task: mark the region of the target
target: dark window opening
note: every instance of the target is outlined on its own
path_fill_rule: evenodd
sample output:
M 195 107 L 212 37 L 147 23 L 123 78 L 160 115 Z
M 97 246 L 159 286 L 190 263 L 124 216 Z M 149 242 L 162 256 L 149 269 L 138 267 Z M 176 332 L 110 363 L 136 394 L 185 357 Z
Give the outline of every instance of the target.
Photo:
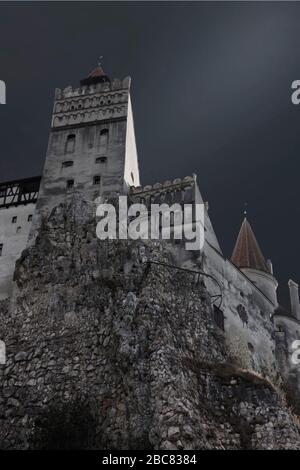
M 107 157 L 103 156 L 101 157 L 97 157 L 95 161 L 96 164 L 102 163 L 102 164 L 107 162 Z
M 131 174 L 132 181 L 134 184 L 134 176 L 132 171 Z
M 98 176 L 94 176 L 93 181 L 93 185 L 100 185 L 100 176 L 96 175 Z
M 17 221 L 17 216 L 14 216 L 12 219 L 12 224 L 15 224 Z
M 275 331 L 275 336 L 278 341 L 282 342 L 286 342 L 286 334 L 284 329 L 281 325 L 280 327 L 279 325 L 278 330 Z
M 214 304 L 213 317 L 214 315 L 214 320 L 217 326 L 223 331 L 225 331 L 224 316 L 223 311 L 216 306 Z
M 67 183 L 67 189 L 70 189 L 74 187 L 74 180 L 72 179 L 70 180 L 68 180 Z
M 106 149 L 108 144 L 109 130 L 107 129 L 102 129 L 100 132 L 100 147 L 103 147 L 101 148 Z
M 28 222 L 32 221 L 33 215 L 31 214 L 29 215 L 28 216 L 28 220 L 27 218 Z
M 1 242 L 0 247 L 0 256 L 2 256 L 3 250 L 3 245 Z
M 22 229 L 21 226 L 18 226 L 16 232 L 17 234 L 21 232 Z
M 75 134 L 69 134 L 67 138 L 65 148 L 65 153 L 73 153 L 75 149 L 75 144 L 76 138 Z
M 65 168 L 74 166 L 73 165 L 73 161 L 66 161 L 62 163 L 62 167 Z

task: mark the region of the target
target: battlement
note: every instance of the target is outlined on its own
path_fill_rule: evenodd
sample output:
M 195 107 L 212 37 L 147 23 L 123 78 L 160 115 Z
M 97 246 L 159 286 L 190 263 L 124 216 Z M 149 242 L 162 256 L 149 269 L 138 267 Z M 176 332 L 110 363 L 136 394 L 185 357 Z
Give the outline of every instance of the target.
M 177 178 L 172 181 L 168 180 L 162 183 L 157 183 L 153 185 L 140 186 L 136 187 L 131 187 L 129 195 L 130 199 L 133 203 L 137 202 L 147 204 L 157 204 L 166 203 L 171 204 L 175 203 L 184 204 L 191 204 L 195 202 L 195 186 L 196 180 L 194 176 L 188 176 L 183 178 Z
M 162 183 L 156 183 L 153 185 L 139 186 L 135 187 L 131 187 L 130 192 L 133 195 L 151 194 L 155 194 L 159 192 L 174 191 L 180 189 L 185 189 L 191 187 L 195 184 L 195 176 L 187 176 L 183 178 L 177 178 L 172 181 L 168 180 Z
M 97 93 L 107 92 L 121 90 L 130 90 L 131 78 L 128 76 L 123 79 L 119 79 L 115 78 L 110 81 L 96 83 L 96 84 L 87 85 L 83 85 L 79 87 L 73 88 L 71 85 L 63 89 L 56 88 L 55 93 L 55 100 L 60 100 L 70 98 L 79 97 L 83 95 L 91 95 Z
M 130 83 L 130 78 L 128 77 L 123 80 L 115 79 L 110 82 L 101 82 L 89 85 L 84 85 L 75 89 L 68 87 L 63 90 L 56 89 L 54 106 L 52 120 L 52 128 L 58 128 L 83 124 L 111 119 L 125 118 L 127 114 Z

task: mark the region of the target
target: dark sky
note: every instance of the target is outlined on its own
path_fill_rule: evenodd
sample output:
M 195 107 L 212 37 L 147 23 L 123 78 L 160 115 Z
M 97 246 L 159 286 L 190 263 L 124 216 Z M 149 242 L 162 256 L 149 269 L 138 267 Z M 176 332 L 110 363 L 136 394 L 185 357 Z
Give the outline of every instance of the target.
M 104 55 L 103 66 L 111 77 L 132 76 L 132 96 L 141 173 L 143 184 L 196 173 L 204 199 L 209 201 L 211 218 L 225 255 L 230 256 L 242 219 L 244 201 L 248 202 L 248 216 L 265 255 L 273 260 L 275 275 L 285 287 L 289 276 L 300 282 L 299 247 L 300 232 L 299 209 L 300 145 L 300 106 L 291 105 L 291 82 L 300 77 L 300 3 L 272 2 L 195 3 L 95 2 L 39 3 L 0 3 L 0 78 L 7 83 L 7 106 L 0 106 L 0 181 L 40 174 L 44 162 L 55 87 L 75 86 L 96 64 L 100 55 Z

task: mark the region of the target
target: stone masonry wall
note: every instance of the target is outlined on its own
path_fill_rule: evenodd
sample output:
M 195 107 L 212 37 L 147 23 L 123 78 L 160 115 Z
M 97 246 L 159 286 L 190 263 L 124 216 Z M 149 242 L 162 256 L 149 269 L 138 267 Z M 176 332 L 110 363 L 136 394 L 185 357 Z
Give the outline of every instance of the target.
M 15 290 L 7 312 L 7 304 L 0 304 L 0 339 L 5 340 L 7 348 L 7 364 L 0 367 L 0 449 L 55 448 L 147 449 L 181 449 L 300 448 L 298 423 L 272 385 L 258 376 L 229 364 L 223 333 L 214 323 L 210 298 L 202 281 L 198 285 L 191 274 L 148 261 L 173 263 L 168 247 L 162 243 L 115 241 L 100 242 L 96 237 L 95 228 L 96 223 L 91 206 L 81 200 L 70 206 L 59 205 L 43 223 L 34 246 L 26 250 L 17 264 L 15 275 Z

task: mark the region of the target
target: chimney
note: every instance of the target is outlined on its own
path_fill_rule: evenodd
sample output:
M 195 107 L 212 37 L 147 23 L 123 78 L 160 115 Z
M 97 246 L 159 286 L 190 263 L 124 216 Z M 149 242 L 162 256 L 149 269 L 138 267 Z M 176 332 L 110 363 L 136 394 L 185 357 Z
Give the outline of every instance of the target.
M 291 280 L 288 281 L 288 282 L 290 293 L 291 310 L 293 317 L 300 321 L 300 305 L 299 301 L 298 284 Z

